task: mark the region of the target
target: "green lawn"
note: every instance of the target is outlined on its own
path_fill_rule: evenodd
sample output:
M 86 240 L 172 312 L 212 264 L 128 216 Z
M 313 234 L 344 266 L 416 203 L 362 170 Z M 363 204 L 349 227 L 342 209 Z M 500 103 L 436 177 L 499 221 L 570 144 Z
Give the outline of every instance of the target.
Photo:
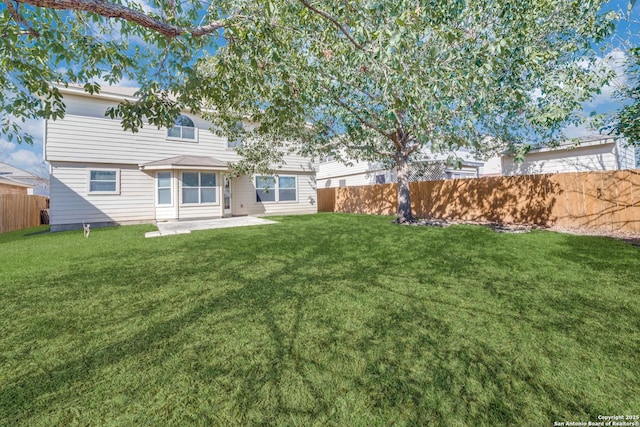
M 83 425 L 335 425 L 550 426 L 559 421 L 597 421 L 598 415 L 640 414 L 640 249 L 617 240 L 536 231 L 528 234 L 500 234 L 476 225 L 441 228 L 396 226 L 388 217 L 333 214 L 276 218 L 280 224 L 195 232 L 189 235 L 144 239 L 151 225 L 92 230 L 89 240 L 81 232 L 39 233 L 40 228 L 0 236 L 0 424 L 32 426 Z

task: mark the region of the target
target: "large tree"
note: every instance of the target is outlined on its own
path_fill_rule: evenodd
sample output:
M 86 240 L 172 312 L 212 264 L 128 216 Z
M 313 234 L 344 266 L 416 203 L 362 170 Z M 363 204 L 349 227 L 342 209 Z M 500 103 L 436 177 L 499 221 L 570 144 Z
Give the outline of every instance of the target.
M 613 123 L 605 129 L 615 134 L 626 138 L 628 143 L 633 145 L 640 146 L 640 48 L 636 47 L 629 50 L 626 67 L 627 83 L 617 91 L 616 96 L 623 104 L 621 108 L 613 114 L 612 118 Z
M 113 84 L 128 78 L 141 84 L 141 101 L 108 111 L 110 116 L 122 118 L 124 128 L 135 130 L 146 121 L 157 125 L 168 124 L 182 107 L 200 111 L 216 110 L 211 119 L 227 134 L 246 137 L 244 165 L 267 167 L 287 149 L 314 155 L 331 154 L 344 160 L 363 159 L 383 161 L 398 169 L 398 221 L 412 221 L 407 171 L 409 163 L 428 151 L 454 151 L 460 147 L 483 153 L 501 140 L 516 148 L 557 137 L 561 126 L 581 119 L 574 113 L 609 76 L 597 66 L 596 55 L 591 47 L 613 29 L 615 14 L 599 14 L 603 0 L 521 0 L 364 1 L 360 0 L 221 0 L 204 7 L 197 1 L 108 2 L 91 0 L 6 0 L 0 19 L 0 70 L 2 125 L 5 133 L 16 134 L 15 117 L 61 117 L 65 107 L 51 82 L 84 82 L 88 91 L 98 91 L 97 79 Z M 259 126 L 244 128 L 237 122 L 248 119 Z
M 279 146 L 284 151 L 293 142 L 299 152 L 331 154 L 346 161 L 355 159 L 385 162 L 398 170 L 398 222 L 412 221 L 408 176 L 410 163 L 431 152 L 454 152 L 461 148 L 484 154 L 501 141 L 516 150 L 559 137 L 562 126 L 582 120 L 576 112 L 611 76 L 600 67 L 592 46 L 606 37 L 614 27 L 615 14 L 600 14 L 602 0 L 529 0 L 385 1 L 306 0 L 292 1 L 265 0 L 263 13 L 244 26 L 224 31 L 228 43 L 200 69 L 205 84 L 220 88 L 206 90 L 206 98 L 217 111 L 212 120 L 231 133 L 242 114 L 261 126 L 250 129 L 245 153 L 258 152 L 262 159 L 286 137 L 288 145 Z
M 200 104 L 194 97 L 185 96 L 184 85 L 187 80 L 193 80 L 194 65 L 204 52 L 215 50 L 223 28 L 242 24 L 247 18 L 241 12 L 252 12 L 251 6 L 243 7 L 243 1 L 218 1 L 206 7 L 197 0 L 176 1 L 170 0 L 130 1 L 62 0 L 6 0 L 0 3 L 0 131 L 9 137 L 30 142 L 31 138 L 20 131 L 20 120 L 32 118 L 58 118 L 64 116 L 65 106 L 58 90 L 52 83 L 85 85 L 87 92 L 99 92 L 101 84 L 119 84 L 132 81 L 141 87 L 141 100 L 136 109 L 130 108 L 124 122 L 128 128 L 139 127 L 142 114 L 153 124 L 167 124 L 180 108 Z

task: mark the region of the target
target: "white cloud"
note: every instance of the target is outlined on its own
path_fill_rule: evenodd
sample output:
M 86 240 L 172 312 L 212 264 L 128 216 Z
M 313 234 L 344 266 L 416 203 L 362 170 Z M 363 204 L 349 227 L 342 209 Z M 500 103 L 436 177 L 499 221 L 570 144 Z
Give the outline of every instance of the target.
M 11 152 L 16 149 L 16 144 L 8 141 L 4 139 L 0 139 L 0 154 L 2 153 L 6 153 Z
M 13 153 L 9 156 L 10 162 L 18 167 L 27 168 L 29 168 L 40 165 L 42 161 L 42 158 L 36 155 L 36 154 L 28 150 L 22 149 Z
M 592 135 L 598 132 L 589 128 L 588 123 L 584 123 L 577 126 L 573 125 L 568 126 L 563 130 L 563 134 L 568 138 L 577 138 Z
M 586 108 L 594 109 L 600 106 L 616 102 L 613 98 L 614 92 L 626 83 L 625 65 L 626 57 L 626 53 L 620 49 L 614 49 L 603 58 L 600 61 L 606 68 L 614 72 L 614 77 L 610 83 L 602 87 L 601 92 L 585 105 Z
M 32 120 L 27 120 L 23 123 L 20 124 L 21 128 L 22 128 L 23 132 L 30 134 L 35 140 L 41 140 L 43 136 L 44 125 L 43 124 L 43 120 L 39 119 L 30 119 Z

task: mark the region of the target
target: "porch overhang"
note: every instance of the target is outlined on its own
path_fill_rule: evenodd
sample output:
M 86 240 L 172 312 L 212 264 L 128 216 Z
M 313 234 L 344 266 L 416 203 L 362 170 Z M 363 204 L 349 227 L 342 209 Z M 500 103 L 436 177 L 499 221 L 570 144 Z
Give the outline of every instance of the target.
M 183 155 L 146 163 L 138 165 L 141 171 L 185 170 L 216 171 L 230 171 L 227 163 L 211 157 L 205 156 L 185 156 Z

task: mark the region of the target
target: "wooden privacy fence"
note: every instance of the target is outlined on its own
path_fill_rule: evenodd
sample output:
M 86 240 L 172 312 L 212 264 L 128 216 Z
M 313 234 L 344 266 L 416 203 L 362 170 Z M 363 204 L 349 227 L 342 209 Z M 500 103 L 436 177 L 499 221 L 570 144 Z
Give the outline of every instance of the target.
M 8 232 L 41 225 L 41 211 L 48 209 L 48 198 L 44 196 L 29 195 L 21 194 L 0 194 L 0 233 Z
M 480 178 L 417 182 L 411 183 L 412 210 L 417 217 L 454 220 L 529 224 L 550 227 L 640 234 L 640 170 L 625 170 L 559 174 Z M 318 189 L 318 211 L 395 215 L 397 207 L 397 184 Z

